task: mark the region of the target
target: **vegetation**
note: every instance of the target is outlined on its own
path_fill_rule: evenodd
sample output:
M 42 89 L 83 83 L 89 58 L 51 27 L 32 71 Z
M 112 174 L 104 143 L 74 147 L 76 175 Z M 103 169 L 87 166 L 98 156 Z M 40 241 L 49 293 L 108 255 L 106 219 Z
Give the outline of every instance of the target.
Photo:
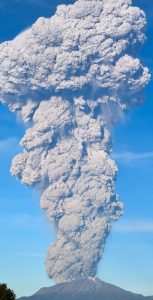
M 16 295 L 15 294 L 12 290 L 7 287 L 7 284 L 3 283 L 0 283 L 0 300 L 14 300 L 16 299 Z

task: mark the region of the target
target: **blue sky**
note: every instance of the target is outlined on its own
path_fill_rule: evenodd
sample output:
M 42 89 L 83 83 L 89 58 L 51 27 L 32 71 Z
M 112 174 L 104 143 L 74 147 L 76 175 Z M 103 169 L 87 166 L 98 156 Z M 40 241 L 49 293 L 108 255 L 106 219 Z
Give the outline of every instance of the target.
M 146 90 L 146 100 L 143 106 L 135 109 L 125 117 L 123 121 L 116 125 L 112 132 L 113 136 L 114 148 L 113 154 L 119 167 L 119 172 L 116 187 L 117 191 L 125 205 L 125 216 L 113 226 L 112 232 L 108 239 L 103 259 L 100 263 L 98 270 L 98 276 L 103 280 L 117 285 L 129 290 L 148 295 L 153 295 L 153 187 L 152 179 L 153 175 L 153 104 L 152 97 L 153 85 L 152 81 Z M 0 105 L 0 208 L 0 234 L 1 238 L 0 247 L 0 282 L 7 282 L 10 287 L 14 289 L 18 296 L 31 294 L 41 287 L 51 285 L 51 281 L 46 276 L 44 265 L 44 260 L 48 246 L 54 239 L 54 232 L 39 207 L 39 195 L 30 188 L 26 188 L 10 175 L 9 171 L 12 157 L 19 152 L 18 142 L 23 135 L 24 129 L 23 125 L 16 119 L 16 117 L 5 108 Z M 0 42 L 13 38 L 17 34 L 29 26 L 40 16 L 49 16 L 54 13 L 57 3 L 73 3 L 73 1 L 51 0 L 0 0 Z M 152 53 L 153 47 L 153 2 L 150 0 L 133 0 L 134 4 L 140 6 L 144 9 L 148 17 L 147 42 L 140 52 L 140 56 L 144 64 L 148 66 L 152 73 L 153 67 Z

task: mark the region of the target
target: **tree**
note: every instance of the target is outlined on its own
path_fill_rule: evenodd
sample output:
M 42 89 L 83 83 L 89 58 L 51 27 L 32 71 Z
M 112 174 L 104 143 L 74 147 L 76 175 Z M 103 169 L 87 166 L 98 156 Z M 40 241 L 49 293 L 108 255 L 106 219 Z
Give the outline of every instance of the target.
M 7 287 L 7 284 L 3 283 L 0 283 L 0 300 L 14 300 L 16 299 L 16 295 L 15 294 L 12 290 Z

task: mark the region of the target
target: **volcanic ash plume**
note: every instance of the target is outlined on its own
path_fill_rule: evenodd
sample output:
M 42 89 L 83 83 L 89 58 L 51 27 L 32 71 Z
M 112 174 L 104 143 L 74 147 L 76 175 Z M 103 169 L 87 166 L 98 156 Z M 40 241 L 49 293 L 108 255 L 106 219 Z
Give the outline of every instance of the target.
M 114 161 L 110 158 L 111 146 L 111 141 L 109 129 L 123 112 L 132 106 L 141 103 L 143 99 L 142 90 L 149 80 L 148 69 L 143 67 L 138 59 L 131 56 L 144 41 L 145 15 L 140 9 L 131 6 L 131 0 L 92 0 L 79 0 L 73 5 L 62 5 L 58 7 L 55 15 L 49 19 L 41 18 L 29 29 L 21 34 L 12 41 L 1 44 L 0 49 L 0 100 L 22 118 L 28 128 L 20 143 L 23 148 L 23 152 L 16 156 L 12 161 L 11 173 L 19 178 L 23 184 L 38 186 L 42 192 L 40 203 L 57 230 L 57 237 L 55 243 L 49 247 L 46 263 L 48 275 L 56 282 L 66 281 L 86 276 L 95 276 L 97 264 L 103 253 L 105 240 L 111 228 L 111 222 L 118 219 L 122 215 L 123 207 L 114 191 L 114 185 L 117 169 Z

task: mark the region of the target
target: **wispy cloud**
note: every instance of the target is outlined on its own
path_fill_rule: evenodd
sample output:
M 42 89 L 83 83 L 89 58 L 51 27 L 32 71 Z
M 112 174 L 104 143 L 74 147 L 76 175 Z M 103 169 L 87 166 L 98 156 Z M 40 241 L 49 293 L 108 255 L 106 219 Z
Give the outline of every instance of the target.
M 16 253 L 12 253 L 17 256 L 21 256 L 36 257 L 44 257 L 44 254 L 40 253 L 25 252 L 14 252 Z
M 124 151 L 120 152 L 114 152 L 112 155 L 113 159 L 117 160 L 118 161 L 122 164 L 132 166 L 136 164 L 139 164 L 148 162 L 153 161 L 153 151 L 147 152 L 137 152 L 127 151 Z
M 133 220 L 127 219 L 129 220 L 126 220 L 118 222 L 114 225 L 114 229 L 116 232 L 125 233 L 153 233 L 153 220 Z
M 0 155 L 6 155 L 8 153 L 13 153 L 19 151 L 20 148 L 19 145 L 18 139 L 15 137 L 11 137 L 3 140 L 0 140 Z
M 47 221 L 43 216 L 39 217 L 31 216 L 27 214 L 16 214 L 18 215 L 11 214 L 13 215 L 9 214 L 11 215 L 5 215 L 1 216 L 0 221 L 0 226 L 13 226 L 21 228 L 28 228 L 26 229 L 33 228 L 39 228 L 37 229 L 44 227 L 47 223 Z
M 142 293 L 141 294 L 145 296 L 149 296 L 152 295 L 153 293 L 153 288 L 152 284 L 148 284 L 148 285 L 144 283 L 145 284 L 137 287 L 136 288 L 134 284 L 133 288 L 131 285 L 129 288 L 130 291 L 131 289 L 134 293 L 138 294 Z M 149 299 L 152 299 L 152 296 L 151 298 L 149 297 Z

